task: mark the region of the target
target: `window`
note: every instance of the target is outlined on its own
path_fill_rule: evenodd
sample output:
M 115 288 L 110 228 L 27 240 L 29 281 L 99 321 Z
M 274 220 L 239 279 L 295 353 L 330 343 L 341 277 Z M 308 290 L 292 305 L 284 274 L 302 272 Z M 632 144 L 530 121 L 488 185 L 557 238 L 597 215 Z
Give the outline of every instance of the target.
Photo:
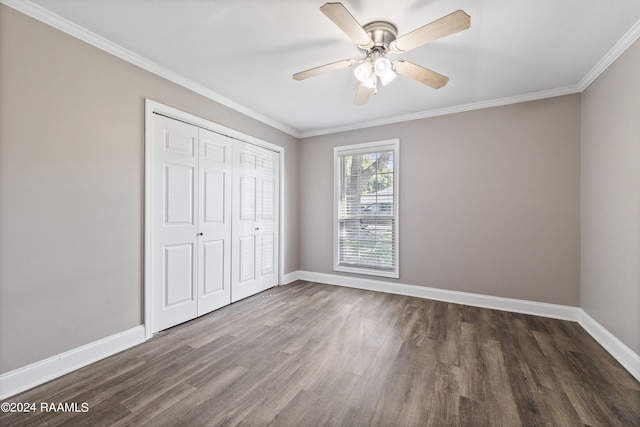
M 335 218 L 334 270 L 398 278 L 398 162 L 399 140 L 386 141 L 338 147 L 334 148 L 335 166 Z

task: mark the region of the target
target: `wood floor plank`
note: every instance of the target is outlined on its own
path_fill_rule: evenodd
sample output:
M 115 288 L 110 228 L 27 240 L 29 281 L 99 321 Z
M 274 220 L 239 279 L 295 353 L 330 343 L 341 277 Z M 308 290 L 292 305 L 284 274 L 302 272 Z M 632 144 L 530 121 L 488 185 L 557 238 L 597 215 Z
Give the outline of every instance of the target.
M 490 407 L 488 425 L 501 426 L 510 426 L 517 427 L 521 424 L 505 365 L 501 347 L 498 341 L 490 340 L 482 344 L 482 351 L 485 369 L 483 376 L 486 382 L 486 401 Z
M 384 382 L 391 368 L 391 360 L 385 357 L 375 356 L 373 361 L 365 375 L 362 376 L 347 399 L 348 408 L 345 412 L 345 425 L 364 426 L 371 425 L 371 421 L 377 409 L 377 403 L 382 392 Z
M 429 408 L 425 404 L 431 397 L 434 389 L 424 386 L 435 382 L 437 359 L 408 342 L 400 349 L 398 357 L 394 360 L 383 386 L 372 422 L 376 425 L 423 425 L 427 422 Z
M 403 296 L 299 281 L 287 286 L 277 287 L 158 334 L 145 343 L 13 397 L 7 402 L 86 402 L 90 407 L 87 413 L 56 412 L 0 413 L 0 425 L 13 426 L 142 426 L 386 426 L 640 426 L 640 384 L 576 323 Z
M 489 424 L 489 410 L 486 404 L 474 400 L 460 395 L 459 402 L 459 412 L 460 426 L 467 427 L 485 426 Z
M 459 366 L 454 366 L 438 363 L 436 366 L 435 380 L 432 384 L 431 398 L 429 400 L 426 426 L 434 427 L 445 426 L 458 426 L 460 422 L 459 415 L 459 398 L 461 375 Z
M 510 313 L 502 313 L 503 321 L 499 323 L 499 329 L 502 337 L 501 342 L 502 352 L 514 399 L 522 425 L 529 426 L 552 425 L 548 413 L 546 413 L 543 401 L 543 394 L 536 383 L 532 367 L 527 364 L 517 338 L 517 329 L 515 325 L 517 318 Z
M 534 335 L 546 357 L 556 373 L 556 378 L 558 378 L 558 387 L 562 390 L 569 400 L 573 409 L 578 415 L 583 424 L 593 426 L 606 424 L 606 416 L 601 410 L 594 406 L 589 397 L 585 394 L 586 390 L 580 386 L 580 378 L 576 376 L 565 357 L 565 353 L 560 348 L 575 348 L 572 346 L 564 347 L 557 347 L 554 339 L 546 334 L 542 334 L 534 332 Z
M 487 392 L 486 388 L 484 355 L 482 349 L 482 340 L 477 325 L 463 321 L 460 326 L 461 330 L 460 360 L 461 374 L 460 394 L 461 396 L 481 402 L 485 402 Z

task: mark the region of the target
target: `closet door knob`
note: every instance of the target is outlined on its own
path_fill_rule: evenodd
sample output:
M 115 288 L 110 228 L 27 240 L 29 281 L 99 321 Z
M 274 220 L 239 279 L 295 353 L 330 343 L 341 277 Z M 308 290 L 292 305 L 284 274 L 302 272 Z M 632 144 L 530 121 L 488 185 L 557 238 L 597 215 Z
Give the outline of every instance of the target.
M 201 232 L 196 235 L 201 236 L 204 234 Z

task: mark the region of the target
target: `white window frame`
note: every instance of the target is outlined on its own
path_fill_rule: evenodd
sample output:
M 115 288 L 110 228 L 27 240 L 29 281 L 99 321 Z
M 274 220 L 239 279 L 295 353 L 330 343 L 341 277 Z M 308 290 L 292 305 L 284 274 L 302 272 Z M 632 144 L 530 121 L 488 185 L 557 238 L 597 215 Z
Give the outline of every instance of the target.
M 342 146 L 334 147 L 334 233 L 334 271 L 360 274 L 384 277 L 399 278 L 399 229 L 399 164 L 399 139 L 386 140 Z M 340 220 L 340 193 L 341 177 L 340 156 L 346 155 L 363 154 L 378 151 L 386 151 L 393 150 L 394 167 L 393 215 L 395 225 L 394 242 L 394 270 L 381 270 L 372 268 L 360 267 L 353 267 L 340 265 L 340 250 L 339 246 Z

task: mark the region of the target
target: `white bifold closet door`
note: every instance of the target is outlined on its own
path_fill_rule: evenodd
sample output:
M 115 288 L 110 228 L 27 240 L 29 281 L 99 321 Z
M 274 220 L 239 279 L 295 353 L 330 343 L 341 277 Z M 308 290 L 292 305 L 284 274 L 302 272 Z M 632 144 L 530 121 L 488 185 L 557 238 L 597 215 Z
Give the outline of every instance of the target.
M 232 224 L 233 233 L 232 280 L 232 301 L 234 302 L 277 285 L 278 281 L 279 191 L 279 158 L 277 153 L 251 144 L 235 141 L 234 148 L 234 166 Z
M 152 331 L 156 332 L 202 315 L 277 284 L 278 248 L 278 154 L 195 126 L 154 114 L 152 122 L 151 207 L 151 249 Z M 244 169 L 242 162 L 254 157 L 256 165 L 252 173 L 255 179 L 255 186 L 235 171 Z M 252 233 L 234 229 L 234 224 L 240 227 L 247 223 L 250 208 L 255 209 Z M 248 235 L 254 236 L 255 243 L 249 248 Z M 242 203 L 237 199 L 243 190 L 246 200 Z M 261 237 L 261 226 L 266 236 Z

